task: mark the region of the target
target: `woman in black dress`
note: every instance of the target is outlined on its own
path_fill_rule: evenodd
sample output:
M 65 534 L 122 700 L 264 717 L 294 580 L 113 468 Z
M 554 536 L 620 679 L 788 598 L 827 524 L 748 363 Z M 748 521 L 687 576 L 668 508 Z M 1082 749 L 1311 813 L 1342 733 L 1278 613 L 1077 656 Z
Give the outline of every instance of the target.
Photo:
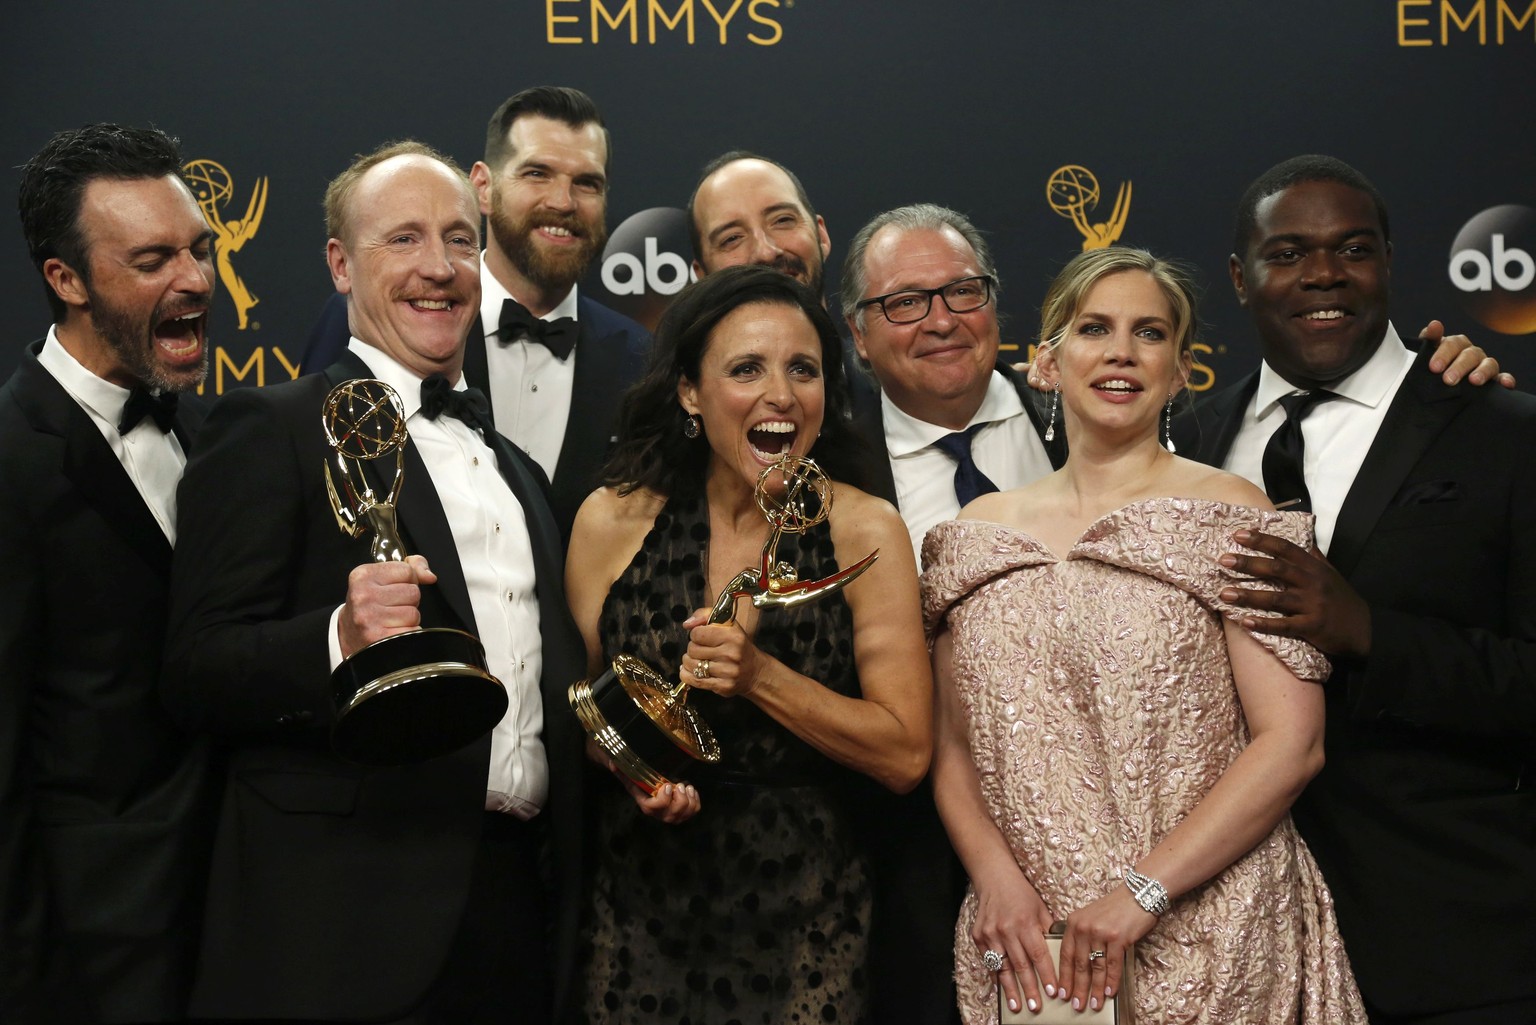
M 660 325 L 647 373 L 625 399 L 619 444 L 600 489 L 584 503 L 574 526 L 567 571 L 567 591 L 594 675 L 620 653 L 632 654 L 693 687 L 689 700 L 719 737 L 723 760 L 649 796 L 622 779 L 600 796 L 584 1000 L 589 1021 L 755 1023 L 862 1021 L 869 894 L 865 863 L 836 795 L 838 777 L 848 770 L 866 774 L 895 791 L 909 791 L 925 774 L 931 751 L 931 681 L 920 625 L 916 572 L 905 528 L 892 506 L 843 482 L 861 455 L 847 427 L 840 340 L 816 296 L 781 272 L 754 267 L 723 270 L 684 290 Z M 800 580 L 821 579 L 878 549 L 878 561 L 842 591 L 800 608 L 757 610 L 741 601 L 733 624 L 706 624 L 707 611 L 728 580 L 758 560 L 770 528 L 753 495 L 757 478 L 785 452 L 815 458 L 837 483 L 828 521 L 780 543 L 777 558 L 796 567 Z

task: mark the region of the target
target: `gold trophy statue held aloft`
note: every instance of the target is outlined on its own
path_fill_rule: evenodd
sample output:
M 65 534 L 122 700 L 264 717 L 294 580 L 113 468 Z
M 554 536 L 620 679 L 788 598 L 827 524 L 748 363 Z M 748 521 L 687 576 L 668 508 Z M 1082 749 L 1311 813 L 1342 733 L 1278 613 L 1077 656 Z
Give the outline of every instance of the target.
M 384 638 L 353 653 L 331 674 L 337 710 L 331 740 L 338 753 L 354 761 L 374 765 L 408 764 L 452 752 L 482 737 L 500 721 L 509 703 L 503 685 L 488 670 L 483 647 L 477 638 L 459 629 L 416 629 Z M 355 539 L 372 530 L 371 557 L 374 562 L 403 561 L 406 555 L 396 524 L 396 503 L 403 478 L 406 431 L 403 403 L 392 387 L 378 380 L 360 379 L 341 383 L 326 396 L 322 424 L 335 461 L 325 463 L 325 479 L 332 508 L 342 532 Z M 395 454 L 393 476 L 386 494 L 376 493 L 363 466 Z
M 682 781 L 695 762 L 717 763 L 722 751 L 710 727 L 687 701 L 689 685 L 681 680 L 669 681 L 640 659 L 621 654 L 596 681 L 580 681 L 568 688 L 568 701 L 590 737 L 613 761 L 618 770 L 649 795 L 665 784 Z M 784 534 L 801 533 L 825 520 L 832 505 L 832 482 L 814 461 L 787 455 L 758 474 L 754 495 L 771 528 L 758 565 L 744 569 L 728 582 L 711 610 L 707 623 L 720 624 L 732 622 L 737 601 L 748 597 L 757 609 L 803 605 L 834 593 L 862 574 L 877 558 L 878 550 L 823 580 L 799 581 L 795 568 L 777 560 L 777 548 Z M 781 495 L 771 486 L 775 476 L 783 483 Z

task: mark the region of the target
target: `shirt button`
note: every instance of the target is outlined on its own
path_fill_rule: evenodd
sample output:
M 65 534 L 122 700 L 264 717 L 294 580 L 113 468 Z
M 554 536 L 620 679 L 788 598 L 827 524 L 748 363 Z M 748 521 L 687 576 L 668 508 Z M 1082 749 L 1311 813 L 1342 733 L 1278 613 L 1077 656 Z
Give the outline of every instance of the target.
M 509 590 L 506 596 L 508 601 L 511 602 L 515 601 L 515 593 Z
M 493 526 L 494 532 L 498 534 L 500 533 L 502 529 L 500 523 L 495 523 Z
M 478 467 L 479 463 L 478 456 L 472 456 L 472 465 Z
M 537 384 L 533 384 L 531 387 L 531 391 L 536 393 L 539 389 Z

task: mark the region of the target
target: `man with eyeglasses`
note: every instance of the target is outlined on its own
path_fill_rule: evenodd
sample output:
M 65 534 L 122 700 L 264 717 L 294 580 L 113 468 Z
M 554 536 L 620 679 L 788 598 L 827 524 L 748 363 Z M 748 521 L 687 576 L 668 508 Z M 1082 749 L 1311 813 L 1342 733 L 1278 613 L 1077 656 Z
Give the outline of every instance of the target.
M 979 494 L 1021 486 L 1052 471 L 1065 459 L 1064 431 L 1049 432 L 1034 393 L 1022 376 L 998 358 L 1000 334 L 996 308 L 997 278 L 990 251 L 974 225 L 958 212 L 932 204 L 915 204 L 880 213 L 855 235 L 843 268 L 842 305 L 858 355 L 879 385 L 877 392 L 862 375 L 852 375 L 854 420 L 874 449 L 888 455 L 873 468 L 876 490 L 898 505 L 917 551 L 928 528 L 957 514 L 961 507 Z

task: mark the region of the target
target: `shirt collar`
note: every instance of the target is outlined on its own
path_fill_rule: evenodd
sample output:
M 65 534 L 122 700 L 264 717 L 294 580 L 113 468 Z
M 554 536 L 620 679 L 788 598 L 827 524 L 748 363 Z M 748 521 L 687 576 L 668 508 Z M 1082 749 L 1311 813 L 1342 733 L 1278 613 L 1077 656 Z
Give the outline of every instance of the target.
M 482 303 L 481 308 L 482 327 L 485 337 L 491 338 L 499 328 L 501 309 L 505 299 L 515 298 L 485 265 L 482 250 L 481 268 Z M 578 303 L 578 286 L 573 285 L 565 297 L 548 313 L 539 319 L 552 320 L 562 317 L 577 319 Z
M 400 396 L 407 421 L 420 410 L 422 378 L 382 350 L 364 342 L 354 336 L 349 343 L 349 350 L 365 363 L 374 377 L 393 388 Z M 455 391 L 462 391 L 468 387 L 462 372 L 453 387 Z
M 926 448 L 939 439 L 953 432 L 947 428 L 929 423 L 914 417 L 900 409 L 882 393 L 882 421 L 885 432 L 887 448 L 891 456 L 900 457 Z M 1024 407 L 1017 391 L 1001 374 L 994 370 L 990 376 L 987 391 L 981 405 L 966 426 L 1005 420 L 1024 413 Z
M 115 425 L 121 421 L 124 407 L 130 395 L 130 389 L 109 382 L 84 367 L 58 340 L 55 326 L 50 326 L 38 358 L 39 363 L 78 401 L 108 423 Z
M 1406 364 L 1411 364 L 1415 354 L 1406 347 L 1389 321 L 1384 337 L 1367 362 L 1348 376 L 1326 389 L 1363 406 L 1375 408 L 1392 396 Z M 1256 419 L 1262 419 L 1274 409 L 1280 398 L 1299 390 L 1264 362 L 1261 366 L 1255 409 Z

